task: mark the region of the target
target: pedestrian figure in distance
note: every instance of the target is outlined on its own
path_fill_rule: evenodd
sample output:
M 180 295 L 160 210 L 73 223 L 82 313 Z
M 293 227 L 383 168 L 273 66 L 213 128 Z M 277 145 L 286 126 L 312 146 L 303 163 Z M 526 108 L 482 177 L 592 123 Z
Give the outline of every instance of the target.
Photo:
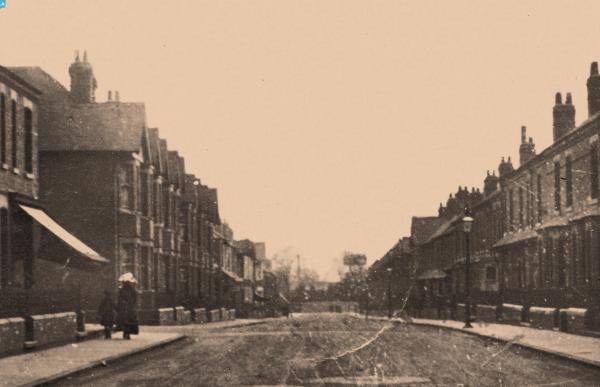
M 115 319 L 116 307 L 113 301 L 112 295 L 110 291 L 106 290 L 104 292 L 104 297 L 98 309 L 98 313 L 99 319 L 100 324 L 104 326 L 105 339 L 112 339 L 112 330 L 115 323 Z
M 286 318 L 290 318 L 291 317 L 290 308 L 289 304 L 284 304 L 283 307 L 282 306 L 284 316 L 286 316 Z
M 123 332 L 123 338 L 127 340 L 131 339 L 130 334 L 139 334 L 139 330 L 136 306 L 137 304 L 137 293 L 135 289 L 135 285 L 137 282 L 132 273 L 127 273 L 118 278 L 121 283 L 118 295 L 119 324 L 122 328 Z

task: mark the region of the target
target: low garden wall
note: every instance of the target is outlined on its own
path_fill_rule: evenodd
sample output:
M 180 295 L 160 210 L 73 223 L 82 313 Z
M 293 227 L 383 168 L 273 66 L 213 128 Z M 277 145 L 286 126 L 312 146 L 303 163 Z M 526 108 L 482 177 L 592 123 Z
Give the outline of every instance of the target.
M 490 322 L 497 322 L 497 306 L 491 305 L 481 304 L 477 304 L 475 312 L 477 321 Z
M 14 317 L 12 318 L 0 319 L 0 356 L 8 355 L 20 352 L 24 349 L 25 333 L 25 319 L 18 317 Z
M 197 323 L 204 323 L 208 321 L 208 319 L 207 312 L 205 308 L 195 308 L 194 311 L 194 321 Z
M 220 308 L 219 310 L 220 316 L 220 320 L 223 321 L 229 320 L 228 309 L 224 308 Z
M 577 308 L 569 308 L 565 309 L 560 309 L 560 330 L 571 333 L 580 334 L 585 333 L 586 329 L 585 324 L 587 309 Z
M 75 312 L 66 312 L 62 313 L 37 315 L 32 316 L 33 328 L 33 337 L 38 346 L 45 346 L 53 344 L 72 341 L 76 335 L 77 325 L 76 320 L 77 320 Z
M 208 321 L 211 322 L 215 322 L 220 321 L 220 310 L 218 309 L 213 309 L 215 310 L 210 310 L 208 313 Z
M 557 309 L 553 308 L 532 306 L 529 309 L 529 321 L 532 327 L 544 329 L 553 329 L 556 325 L 556 317 Z
M 523 306 L 514 304 L 502 304 L 501 309 L 501 321 L 512 324 L 519 325 L 522 320 Z

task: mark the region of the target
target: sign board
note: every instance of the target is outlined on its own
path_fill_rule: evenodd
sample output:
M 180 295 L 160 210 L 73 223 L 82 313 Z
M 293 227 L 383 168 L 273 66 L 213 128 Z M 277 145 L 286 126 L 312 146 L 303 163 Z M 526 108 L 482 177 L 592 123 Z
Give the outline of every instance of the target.
M 350 255 L 345 255 L 343 259 L 344 265 L 349 266 L 364 266 L 366 263 L 366 256 L 362 254 L 348 254 Z

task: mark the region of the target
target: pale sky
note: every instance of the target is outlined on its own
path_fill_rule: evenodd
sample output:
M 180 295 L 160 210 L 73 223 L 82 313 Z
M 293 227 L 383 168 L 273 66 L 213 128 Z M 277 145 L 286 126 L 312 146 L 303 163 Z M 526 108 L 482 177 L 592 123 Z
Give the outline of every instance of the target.
M 87 51 L 98 81 L 97 101 L 105 101 L 108 90 L 120 90 L 121 100 L 146 102 L 148 125 L 158 127 L 170 146 L 185 156 L 187 170 L 219 190 L 220 214 L 233 227 L 236 237 L 266 242 L 268 256 L 290 246 L 302 256 L 303 263 L 335 281 L 343 250 L 367 254 L 370 263 L 382 256 L 400 237 L 409 235 L 411 215 L 436 215 L 438 205 L 461 185 L 481 187 L 487 169 L 496 169 L 501 156 L 511 156 L 517 167 L 520 126 L 526 124 L 539 152 L 551 143 L 554 93 L 572 91 L 579 124 L 588 116 L 585 85 L 591 61 L 600 60 L 600 2 L 532 1 L 316 1 L 80 0 L 7 0 L 7 8 L 0 10 L 1 66 L 38 65 L 69 87 L 68 68 L 77 49 Z

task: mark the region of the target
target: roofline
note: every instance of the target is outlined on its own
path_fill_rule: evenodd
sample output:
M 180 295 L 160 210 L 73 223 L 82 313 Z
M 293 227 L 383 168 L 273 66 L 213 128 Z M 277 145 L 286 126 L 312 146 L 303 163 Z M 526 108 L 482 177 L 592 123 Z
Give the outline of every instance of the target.
M 14 82 L 21 87 L 26 90 L 26 93 L 31 97 L 37 101 L 42 93 L 41 91 L 36 88 L 19 76 L 6 67 L 0 65 L 0 71 L 4 74 Z M 25 68 L 27 67 L 22 67 Z
M 526 167 L 530 167 L 538 162 L 542 162 L 547 156 L 561 147 L 569 140 L 574 137 L 581 135 L 586 130 L 590 129 L 594 123 L 598 128 L 598 121 L 600 121 L 600 111 L 584 121 L 578 126 L 555 141 L 541 152 L 530 159 L 525 163 L 519 166 L 519 168 L 513 170 L 500 178 L 501 180 L 511 178 L 526 169 Z

